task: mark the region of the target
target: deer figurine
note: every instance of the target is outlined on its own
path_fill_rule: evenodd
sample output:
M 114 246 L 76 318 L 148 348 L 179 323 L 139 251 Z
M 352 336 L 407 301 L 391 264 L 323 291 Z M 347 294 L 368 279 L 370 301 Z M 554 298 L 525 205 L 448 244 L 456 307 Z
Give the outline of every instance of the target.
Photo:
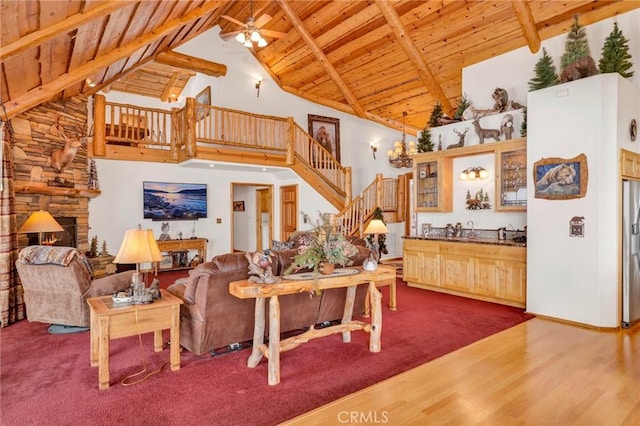
M 51 166 L 57 173 L 61 173 L 74 159 L 78 149 L 80 147 L 84 144 L 88 137 L 68 137 L 58 119 L 57 123 L 53 125 L 52 124 L 50 132 L 55 136 L 61 137 L 65 142 L 65 147 L 54 150 L 51 156 Z
M 478 135 L 480 144 L 483 144 L 485 138 L 492 138 L 496 141 L 499 141 L 501 132 L 497 129 L 485 129 L 481 128 L 479 121 L 485 115 L 480 113 L 474 113 L 472 121 L 477 135 Z
M 452 130 L 458 135 L 459 138 L 458 143 L 447 146 L 447 149 L 457 148 L 459 147 L 463 147 L 465 142 L 465 136 L 469 129 L 468 126 L 463 133 L 460 132 L 456 129 Z

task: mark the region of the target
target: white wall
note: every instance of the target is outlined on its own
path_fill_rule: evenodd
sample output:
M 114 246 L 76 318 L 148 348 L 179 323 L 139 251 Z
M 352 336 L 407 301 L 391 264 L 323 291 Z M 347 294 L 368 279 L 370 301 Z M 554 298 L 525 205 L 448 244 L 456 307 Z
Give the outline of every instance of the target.
M 619 325 L 618 301 L 620 297 L 618 276 L 620 237 L 620 218 L 619 147 L 640 152 L 640 148 L 629 140 L 628 124 L 640 113 L 640 92 L 637 87 L 616 74 L 604 74 L 529 93 L 531 130 L 529 134 L 528 169 L 533 171 L 534 163 L 540 159 L 552 157 L 571 158 L 583 153 L 587 156 L 588 182 L 586 197 L 577 199 L 565 200 L 549 200 L 535 197 L 532 191 L 528 198 L 528 240 L 527 309 L 531 312 L 597 326 L 612 327 Z M 569 237 L 569 222 L 573 216 L 583 216 L 585 223 L 584 238 Z M 552 130 L 546 124 L 554 122 Z

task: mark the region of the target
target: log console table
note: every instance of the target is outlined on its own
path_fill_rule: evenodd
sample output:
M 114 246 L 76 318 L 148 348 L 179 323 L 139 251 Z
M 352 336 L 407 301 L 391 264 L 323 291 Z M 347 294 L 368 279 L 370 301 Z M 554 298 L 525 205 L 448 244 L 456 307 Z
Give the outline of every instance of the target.
M 268 360 L 268 385 L 277 385 L 280 381 L 280 353 L 294 348 L 310 340 L 338 333 L 343 333 L 343 342 L 347 343 L 351 341 L 351 331 L 363 330 L 370 333 L 369 350 L 375 353 L 381 350 L 382 313 L 381 304 L 382 296 L 375 283 L 395 281 L 395 268 L 389 266 L 379 265 L 377 271 L 365 271 L 358 268 L 358 274 L 331 277 L 322 277 L 316 281 L 312 279 L 300 280 L 284 280 L 271 284 L 256 283 L 246 280 L 236 281 L 229 283 L 229 293 L 241 299 L 256 298 L 255 310 L 253 348 L 247 364 L 250 369 L 256 367 L 264 355 Z M 343 318 L 340 324 L 316 330 L 313 325 L 304 333 L 280 341 L 280 309 L 278 296 L 313 291 L 316 285 L 320 290 L 347 287 Z M 371 322 L 367 323 L 352 319 L 357 284 L 368 283 L 368 295 L 371 306 Z M 269 337 L 268 347 L 264 343 L 265 319 L 265 298 L 269 298 Z

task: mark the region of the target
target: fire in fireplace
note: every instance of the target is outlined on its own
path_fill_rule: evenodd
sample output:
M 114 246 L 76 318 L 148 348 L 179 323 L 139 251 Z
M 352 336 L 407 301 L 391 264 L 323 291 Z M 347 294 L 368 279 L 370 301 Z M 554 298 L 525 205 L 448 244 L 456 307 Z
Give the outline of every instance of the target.
M 69 247 L 77 247 L 77 219 L 74 217 L 53 217 L 60 225 L 63 229 L 63 232 L 49 233 L 44 233 L 42 243 L 44 245 L 49 245 Z M 29 245 L 38 245 L 38 234 L 31 234 L 29 237 Z

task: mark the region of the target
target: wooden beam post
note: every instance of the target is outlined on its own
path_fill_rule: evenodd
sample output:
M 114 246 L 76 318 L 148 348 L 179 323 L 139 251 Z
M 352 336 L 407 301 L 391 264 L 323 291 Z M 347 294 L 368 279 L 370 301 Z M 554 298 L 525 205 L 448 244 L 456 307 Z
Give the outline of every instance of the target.
M 376 206 L 379 207 L 384 205 L 383 196 L 383 174 L 378 173 L 377 175 L 376 173 L 376 183 L 375 187 L 376 191 Z
M 177 143 L 180 138 L 182 134 L 180 127 L 177 123 L 181 123 L 179 115 L 180 108 L 174 107 L 171 110 L 171 129 L 170 150 L 170 158 L 173 160 L 178 160 L 178 154 L 179 152 Z
M 442 88 L 424 60 L 420 51 L 410 39 L 405 29 L 397 12 L 388 0 L 381 0 L 375 2 L 382 13 L 401 47 L 402 47 L 409 59 L 416 69 L 420 78 L 428 90 L 442 105 L 445 110 L 449 112 L 453 110 L 453 106 L 445 94 Z
M 6 103 L 7 113 L 7 118 L 11 118 L 40 104 L 52 98 L 58 93 L 70 86 L 88 78 L 98 71 L 107 67 L 120 60 L 128 57 L 138 50 L 168 35 L 178 27 L 212 12 L 220 6 L 221 1 L 211 1 L 183 16 L 172 20 L 157 28 L 152 32 L 137 38 L 125 45 L 112 50 L 108 53 L 100 56 L 48 83 L 30 90 L 23 95 Z
M 286 144 L 287 148 L 286 159 L 286 164 L 291 166 L 294 162 L 295 146 L 295 122 L 293 117 L 287 117 L 287 137 Z
M 95 95 L 93 108 L 94 110 L 94 122 L 93 151 L 93 157 L 104 157 L 106 154 L 106 98 L 102 95 Z
M 345 168 L 344 166 L 345 178 L 345 189 L 344 187 L 345 195 L 345 206 L 351 202 L 352 198 L 352 169 L 350 166 L 346 166 Z
M 539 51 L 541 43 L 540 36 L 530 9 L 527 3 L 521 0 L 514 0 L 511 2 L 516 16 L 522 29 L 523 35 L 530 49 L 531 53 L 536 53 Z
M 196 156 L 196 135 L 195 131 L 196 115 L 196 102 L 195 98 L 190 98 L 186 98 L 185 112 L 186 116 L 184 121 L 185 123 L 185 133 L 184 131 L 186 152 L 187 157 L 191 158 Z
M 157 55 L 155 62 L 175 67 L 194 71 L 215 77 L 225 76 L 227 71 L 226 65 L 213 62 L 203 59 L 186 55 L 171 51 L 163 52 Z
M 313 37 L 306 28 L 304 24 L 291 7 L 286 0 L 277 0 L 285 14 L 289 19 L 305 42 L 313 53 L 332 80 L 338 87 L 349 104 L 358 116 L 362 118 L 366 117 L 366 112 L 355 96 L 348 87 L 337 71 L 331 64 L 329 60 L 320 47 L 318 46 Z

